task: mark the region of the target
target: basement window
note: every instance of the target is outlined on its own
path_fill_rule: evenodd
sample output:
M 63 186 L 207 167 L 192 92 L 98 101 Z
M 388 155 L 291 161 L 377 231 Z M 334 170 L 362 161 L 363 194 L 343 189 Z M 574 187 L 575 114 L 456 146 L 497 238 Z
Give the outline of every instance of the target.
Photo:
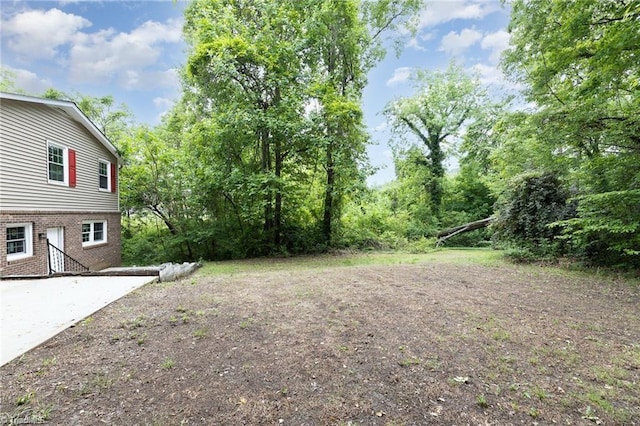
M 89 246 L 98 244 L 102 244 L 107 242 L 107 221 L 85 221 L 82 225 L 82 246 Z
M 12 261 L 32 256 L 33 252 L 32 224 L 8 224 L 6 228 L 6 243 L 7 261 Z

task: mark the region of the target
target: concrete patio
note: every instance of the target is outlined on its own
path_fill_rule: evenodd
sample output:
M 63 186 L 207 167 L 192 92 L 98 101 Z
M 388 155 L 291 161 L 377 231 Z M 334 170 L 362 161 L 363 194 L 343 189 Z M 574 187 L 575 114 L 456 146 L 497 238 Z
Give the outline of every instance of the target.
M 158 276 L 67 276 L 39 279 L 0 280 L 0 366 L 5 364 L 45 342 L 55 335 L 136 289 L 146 284 L 158 280 Z

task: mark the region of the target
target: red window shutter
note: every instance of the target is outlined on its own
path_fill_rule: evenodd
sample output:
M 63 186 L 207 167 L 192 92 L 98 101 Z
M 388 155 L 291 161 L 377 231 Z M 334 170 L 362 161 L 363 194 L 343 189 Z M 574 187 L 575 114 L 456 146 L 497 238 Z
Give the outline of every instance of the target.
M 76 151 L 71 149 L 68 150 L 69 172 L 69 186 L 71 187 L 75 187 L 76 185 Z
M 116 164 L 112 163 L 110 164 L 111 168 L 111 192 L 115 193 L 117 189 L 116 187 L 117 183 L 117 174 L 116 176 L 117 171 Z

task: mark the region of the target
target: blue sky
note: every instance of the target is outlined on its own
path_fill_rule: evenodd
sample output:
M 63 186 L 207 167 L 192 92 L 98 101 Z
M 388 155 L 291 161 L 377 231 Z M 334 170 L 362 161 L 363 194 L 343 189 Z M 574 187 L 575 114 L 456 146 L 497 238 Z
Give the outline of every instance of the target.
M 65 92 L 99 96 L 112 95 L 118 104 L 125 103 L 134 114 L 137 122 L 155 125 L 180 95 L 179 71 L 185 62 L 186 47 L 181 34 L 185 1 L 14 1 L 0 0 L 0 60 L 2 67 L 13 73 L 16 87 L 26 93 L 37 95 L 52 87 Z M 363 102 L 366 123 L 373 141 L 368 151 L 372 164 L 381 169 L 368 181 L 374 185 L 384 183 L 394 178 L 392 157 L 388 142 L 392 138 L 381 112 L 385 105 L 396 97 L 412 95 L 408 77 L 414 68 L 444 69 L 453 58 L 468 71 L 478 73 L 482 82 L 500 91 L 509 87 L 498 68 L 499 55 L 508 45 L 509 36 L 506 31 L 509 15 L 498 0 L 429 0 L 419 17 L 419 29 L 416 37 L 400 35 L 404 49 L 398 58 L 391 48 L 385 60 L 370 72 Z

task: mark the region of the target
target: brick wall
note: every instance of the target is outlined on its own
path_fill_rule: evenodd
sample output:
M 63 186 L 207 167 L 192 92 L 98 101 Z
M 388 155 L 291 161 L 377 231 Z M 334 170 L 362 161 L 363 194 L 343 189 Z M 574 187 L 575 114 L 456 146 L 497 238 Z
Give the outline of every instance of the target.
M 119 266 L 121 261 L 121 226 L 119 213 L 101 213 L 91 212 L 87 213 L 67 212 L 5 212 L 0 212 L 0 276 L 21 275 L 48 275 L 48 269 L 46 236 L 47 228 L 62 227 L 64 231 L 64 252 L 92 270 L 98 270 L 111 266 Z M 32 256 L 7 262 L 6 231 L 7 224 L 16 224 L 19 223 L 32 223 Z M 88 246 L 82 246 L 82 222 L 87 221 L 102 221 L 107 220 L 107 243 Z

